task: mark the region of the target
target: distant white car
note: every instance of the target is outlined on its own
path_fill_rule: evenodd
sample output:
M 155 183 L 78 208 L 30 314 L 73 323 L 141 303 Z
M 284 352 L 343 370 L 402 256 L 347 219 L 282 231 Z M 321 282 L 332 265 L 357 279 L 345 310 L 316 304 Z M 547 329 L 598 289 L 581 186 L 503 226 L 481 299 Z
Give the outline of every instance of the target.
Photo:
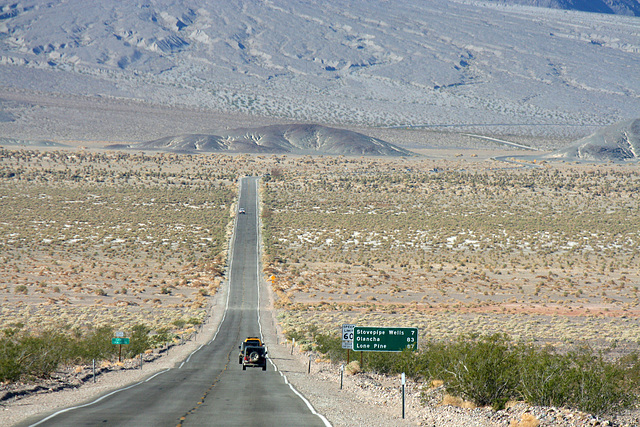
M 245 208 L 239 208 L 239 214 L 246 214 Z

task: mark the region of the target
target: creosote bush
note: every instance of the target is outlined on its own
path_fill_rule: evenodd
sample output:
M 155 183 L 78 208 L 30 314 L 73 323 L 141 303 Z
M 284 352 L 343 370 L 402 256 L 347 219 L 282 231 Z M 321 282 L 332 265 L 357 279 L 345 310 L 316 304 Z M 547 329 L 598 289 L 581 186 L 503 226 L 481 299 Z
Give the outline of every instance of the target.
M 118 355 L 118 347 L 111 344 L 111 339 L 114 335 L 114 329 L 110 327 L 102 327 L 83 332 L 78 330 L 65 331 L 69 328 L 47 329 L 36 334 L 21 331 L 17 328 L 4 329 L 4 338 L 0 341 L 0 381 L 16 381 L 21 379 L 38 378 L 46 378 L 63 365 L 89 363 L 92 359 L 101 360 L 110 359 Z M 132 328 L 130 338 L 130 345 L 124 346 L 123 353 L 128 357 L 134 357 L 151 347 L 154 338 L 149 335 L 150 330 L 147 326 L 139 324 Z
M 364 368 L 386 374 L 406 373 L 409 377 L 426 382 L 442 380 L 448 393 L 467 399 L 480 406 L 491 406 L 495 409 L 503 409 L 508 400 L 523 400 L 533 405 L 548 406 L 565 406 L 596 414 L 607 414 L 629 407 L 634 401 L 640 387 L 640 357 L 636 354 L 616 360 L 608 360 L 603 352 L 597 352 L 589 347 L 583 347 L 561 354 L 549 347 L 540 348 L 530 344 L 514 343 L 505 335 L 498 334 L 490 336 L 463 335 L 450 342 L 426 342 L 418 352 L 385 353 L 375 352 L 366 354 Z M 316 334 L 316 349 L 336 361 L 346 360 L 346 351 L 341 348 L 340 336 Z

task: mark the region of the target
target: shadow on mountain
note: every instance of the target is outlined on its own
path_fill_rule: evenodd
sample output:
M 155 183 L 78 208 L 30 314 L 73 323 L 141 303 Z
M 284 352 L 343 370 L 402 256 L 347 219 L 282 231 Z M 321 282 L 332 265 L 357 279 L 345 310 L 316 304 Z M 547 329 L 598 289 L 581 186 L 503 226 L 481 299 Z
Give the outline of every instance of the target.
M 613 14 L 633 16 L 640 16 L 640 5 L 637 0 L 491 0 L 498 3 L 523 5 L 539 7 L 543 7 L 567 10 L 572 10 L 595 13 Z
M 375 156 L 412 156 L 416 154 L 382 140 L 351 131 L 312 124 L 292 124 L 290 125 L 275 125 L 251 129 L 247 128 L 236 129 L 221 135 L 195 134 L 172 136 L 152 141 L 137 144 L 125 145 L 113 145 L 106 147 L 113 149 L 154 150 L 191 153 L 198 152 L 259 153 L 288 154 L 314 154 L 341 155 L 354 156 L 358 155 Z
M 0 110 L 0 122 L 11 122 L 15 121 L 15 120 L 14 116 L 10 113 Z

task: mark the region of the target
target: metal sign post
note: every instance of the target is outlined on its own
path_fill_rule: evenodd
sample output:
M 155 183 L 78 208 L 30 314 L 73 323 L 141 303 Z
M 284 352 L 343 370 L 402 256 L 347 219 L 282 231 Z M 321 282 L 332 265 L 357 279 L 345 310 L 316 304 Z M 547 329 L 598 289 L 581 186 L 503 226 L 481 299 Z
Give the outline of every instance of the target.
M 350 362 L 350 352 L 353 348 L 353 340 L 355 325 L 351 324 L 342 324 L 342 348 L 347 350 L 347 364 L 351 363 Z
M 121 362 L 122 344 L 126 345 L 130 344 L 130 338 L 117 337 L 116 338 L 112 338 L 112 344 L 115 345 L 119 345 L 119 357 L 118 361 Z

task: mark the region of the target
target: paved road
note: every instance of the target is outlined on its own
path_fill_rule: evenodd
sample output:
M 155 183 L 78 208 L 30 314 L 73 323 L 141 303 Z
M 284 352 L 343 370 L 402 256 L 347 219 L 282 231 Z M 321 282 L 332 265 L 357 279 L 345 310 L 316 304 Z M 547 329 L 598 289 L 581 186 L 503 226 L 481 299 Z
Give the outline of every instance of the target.
M 86 404 L 39 420 L 31 420 L 26 425 L 55 426 L 126 426 L 202 426 L 206 425 L 251 427 L 258 426 L 286 426 L 291 425 L 324 426 L 323 421 L 311 412 L 306 403 L 292 391 L 270 363 L 266 372 L 259 368 L 248 368 L 244 372 L 237 359 L 239 342 L 247 336 L 260 336 L 258 304 L 258 278 L 260 274 L 258 262 L 257 178 L 243 178 L 238 206 L 246 208 L 246 214 L 238 215 L 229 276 L 230 288 L 227 311 L 215 338 L 193 354 L 183 363 L 146 381 Z

